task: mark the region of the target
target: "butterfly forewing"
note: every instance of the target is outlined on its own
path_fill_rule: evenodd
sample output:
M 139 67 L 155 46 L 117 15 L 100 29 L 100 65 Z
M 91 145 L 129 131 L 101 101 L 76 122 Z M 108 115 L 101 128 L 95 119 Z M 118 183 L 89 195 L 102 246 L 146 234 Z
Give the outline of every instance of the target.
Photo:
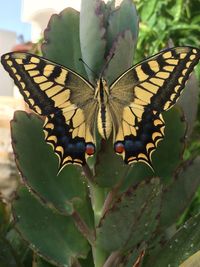
M 60 163 L 60 168 L 69 163 L 75 163 L 83 165 L 86 157 L 94 152 L 95 148 L 94 133 L 94 124 L 97 104 L 94 101 L 94 88 L 80 76 L 71 70 L 40 57 L 26 53 L 20 53 L 16 52 L 7 54 L 2 57 L 2 64 L 14 80 L 29 107 L 39 114 L 47 116 L 44 126 L 45 138 L 47 142 L 52 145 L 54 150 L 59 157 Z
M 131 163 L 137 161 L 144 161 L 151 166 L 151 156 L 158 143 L 164 136 L 164 122 L 161 113 L 174 105 L 178 99 L 183 89 L 188 78 L 194 67 L 198 63 L 200 56 L 200 52 L 198 49 L 189 47 L 178 47 L 176 48 L 167 49 L 129 69 L 123 74 L 111 85 L 110 92 L 110 107 L 114 125 L 114 147 L 116 152 L 122 155 L 126 163 Z M 114 110 L 121 110 L 117 115 Z

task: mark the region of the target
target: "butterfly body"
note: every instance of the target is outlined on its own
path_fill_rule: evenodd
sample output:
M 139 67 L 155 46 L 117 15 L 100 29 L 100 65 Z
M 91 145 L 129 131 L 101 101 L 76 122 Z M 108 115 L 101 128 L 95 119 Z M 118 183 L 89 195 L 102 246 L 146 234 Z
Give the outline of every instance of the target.
M 100 78 L 97 82 L 97 86 L 95 90 L 95 95 L 97 99 L 98 103 L 98 108 L 97 123 L 97 127 L 100 134 L 104 139 L 108 139 L 111 133 L 112 129 L 112 120 L 109 107 L 110 96 L 109 89 L 107 82 L 102 78 Z
M 15 82 L 29 107 L 37 113 L 46 117 L 46 120 L 43 127 L 46 142 L 52 146 L 59 159 L 60 169 L 70 163 L 84 165 L 88 156 L 92 156 L 95 152 L 96 147 L 95 134 L 97 128 L 102 138 L 108 139 L 112 132 L 113 138 L 114 151 L 122 156 L 125 163 L 130 164 L 134 162 L 143 161 L 151 166 L 151 157 L 159 142 L 164 136 L 164 129 L 165 125 L 162 116 L 162 112 L 171 108 L 177 101 L 195 65 L 199 62 L 200 56 L 200 50 L 192 47 L 177 47 L 164 50 L 153 56 L 139 63 L 127 70 L 110 85 L 106 81 L 103 77 L 100 77 L 95 86 L 73 71 L 65 67 L 41 57 L 26 53 L 15 52 L 3 55 L 1 59 L 3 65 Z

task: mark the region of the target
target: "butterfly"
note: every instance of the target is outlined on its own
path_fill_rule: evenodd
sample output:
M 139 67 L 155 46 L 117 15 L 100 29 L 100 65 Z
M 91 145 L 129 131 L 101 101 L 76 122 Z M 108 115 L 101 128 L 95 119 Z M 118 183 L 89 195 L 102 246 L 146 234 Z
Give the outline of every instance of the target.
M 159 142 L 164 136 L 164 130 L 165 124 L 162 116 L 162 112 L 170 109 L 177 101 L 195 65 L 200 61 L 200 50 L 192 47 L 177 47 L 164 50 L 128 69 L 110 85 L 101 76 L 94 85 L 70 69 L 39 56 L 21 52 L 14 52 L 3 55 L 1 59 L 3 65 L 15 82 L 29 107 L 38 114 L 46 117 L 43 128 L 46 142 L 52 146 L 59 159 L 60 170 L 67 164 L 85 165 L 87 157 L 94 155 L 96 148 L 96 129 L 103 139 L 108 139 L 112 131 L 114 151 L 123 157 L 124 162 L 128 164 L 141 161 L 151 166 L 151 157 Z

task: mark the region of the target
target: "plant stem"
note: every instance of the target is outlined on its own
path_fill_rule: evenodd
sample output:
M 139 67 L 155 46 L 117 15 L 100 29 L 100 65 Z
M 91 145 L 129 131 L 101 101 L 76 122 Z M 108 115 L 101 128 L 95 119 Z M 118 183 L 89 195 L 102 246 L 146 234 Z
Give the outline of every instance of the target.
M 93 247 L 92 250 L 93 254 L 94 266 L 97 267 L 102 267 L 104 264 L 106 260 L 107 256 L 107 255 L 101 248 L 97 247 Z
M 90 189 L 92 204 L 93 209 L 94 213 L 95 224 L 95 228 L 97 228 L 99 224 L 101 216 L 102 216 L 102 211 L 105 199 L 105 190 L 97 185 L 96 184 L 92 184 L 91 186 L 90 184 Z M 99 247 L 97 243 L 92 247 L 94 263 L 95 267 L 102 267 L 104 264 L 106 260 L 107 256 L 106 252 L 101 248 Z
M 95 182 L 93 174 L 91 170 L 88 165 L 85 165 L 83 169 L 85 176 L 87 180 L 90 192 L 91 201 L 94 214 L 95 226 L 95 230 L 98 227 L 100 220 L 102 216 L 102 212 L 105 200 L 106 193 L 104 188 L 99 187 Z M 97 243 L 90 242 L 92 246 L 92 249 L 94 264 L 95 267 L 101 267 L 103 266 L 105 262 L 107 257 L 107 253 L 100 247 L 99 247 Z
M 90 190 L 92 203 L 93 211 L 94 211 L 95 225 L 96 227 L 99 223 L 99 221 L 102 215 L 102 211 L 105 199 L 105 193 L 104 188 L 102 188 L 95 184 L 91 185 L 90 186 Z

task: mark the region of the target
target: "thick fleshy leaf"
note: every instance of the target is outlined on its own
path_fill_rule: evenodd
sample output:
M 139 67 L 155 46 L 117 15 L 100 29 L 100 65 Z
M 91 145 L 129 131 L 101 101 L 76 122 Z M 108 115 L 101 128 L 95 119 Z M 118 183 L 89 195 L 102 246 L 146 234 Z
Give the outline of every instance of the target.
M 35 256 L 33 267 L 55 267 L 55 265 L 53 265 L 42 259 L 41 257 L 37 256 L 38 257 Z
M 92 252 L 91 250 L 88 254 L 87 258 L 85 259 L 81 259 L 79 260 L 81 267 L 94 267 L 94 264 Z
M 146 177 L 150 177 L 157 176 L 162 178 L 161 181 L 163 183 L 169 182 L 174 172 L 180 163 L 182 157 L 184 146 L 184 141 L 186 129 L 186 125 L 185 121 L 183 121 L 182 117 L 182 113 L 179 108 L 174 108 L 163 114 L 164 119 L 166 124 L 165 131 L 165 136 L 163 140 L 159 143 L 157 148 L 152 157 L 153 161 L 153 165 L 155 172 L 154 174 L 151 169 L 144 163 L 138 163 L 133 165 L 132 169 L 129 173 L 124 185 L 126 189 L 130 184 L 134 184 L 140 181 Z
M 10 215 L 7 208 L 6 207 L 5 203 L 3 203 L 0 199 L 0 235 L 3 234 L 4 230 L 5 232 L 7 228 L 9 223 L 10 217 Z
M 104 18 L 101 8 L 101 0 L 82 0 L 81 4 L 80 21 L 80 41 L 82 56 L 82 58 L 90 68 L 90 69 L 86 67 L 86 69 L 89 79 L 92 83 L 97 79 L 96 74 L 97 76 L 101 73 L 102 68 L 105 64 L 105 60 L 104 58 L 106 43 L 105 37 Z
M 12 251 L 16 253 L 15 254 L 20 260 L 24 267 L 25 266 L 31 266 L 33 258 L 32 256 L 32 252 L 28 246 L 27 248 L 27 242 L 25 242 L 15 228 L 12 228 L 8 233 L 7 231 L 6 238 L 8 241 L 12 246 Z M 20 267 L 22 267 L 21 264 Z
M 148 258 L 146 258 L 145 262 L 144 267 L 155 266 L 153 267 L 169 266 L 174 267 L 178 266 L 192 255 L 197 252 L 200 248 L 200 216 L 198 213 L 198 215 L 192 218 L 187 222 L 181 228 L 165 245 L 160 248 L 160 250 L 152 251 Z
M 13 249 L 11 245 L 5 238 L 1 237 L 0 240 L 0 266 L 3 267 L 20 267 L 22 266 L 20 261 L 18 257 L 16 252 Z
M 112 46 L 109 53 L 109 58 L 113 57 L 112 58 L 109 63 L 107 68 L 106 68 L 104 72 L 104 76 L 110 85 L 117 78 L 125 71 L 133 65 L 133 58 L 135 45 L 134 41 L 133 36 L 130 30 L 126 30 L 117 35 L 115 42 L 113 42 Z
M 97 155 L 97 158 L 95 168 L 95 179 L 98 184 L 103 187 L 113 187 L 119 180 L 124 178 L 127 174 L 129 169 L 129 166 L 124 164 L 122 160 L 122 158 L 115 154 L 113 147 L 113 144 L 111 139 L 107 140 L 109 141 L 102 140 L 101 148 Z
M 197 190 L 200 185 L 200 157 L 198 157 L 191 161 L 185 162 L 181 168 L 170 185 L 165 188 L 162 199 L 162 208 L 160 218 L 160 228 L 164 228 L 168 227 L 176 222 L 176 221 L 181 215 L 188 206 L 188 205 L 193 198 Z
M 123 0 L 120 5 L 115 8 L 111 13 L 108 19 L 108 25 L 106 34 L 107 40 L 107 50 L 109 51 L 113 45 L 114 42 L 116 42 L 117 37 L 125 31 L 130 30 L 132 37 L 133 42 L 129 45 L 132 45 L 131 50 L 133 49 L 136 44 L 138 35 L 139 22 L 139 18 L 137 14 L 136 8 L 132 0 Z M 119 49 L 119 53 L 122 52 L 123 54 L 123 51 Z M 127 56 L 129 55 L 127 52 Z
M 16 222 L 15 226 L 17 230 L 21 233 L 22 237 L 28 242 L 30 247 L 44 258 L 49 262 L 58 266 L 66 267 L 70 267 L 76 257 L 81 258 L 86 258 L 87 254 L 89 250 L 89 246 L 85 238 L 79 232 L 74 224 L 73 219 L 69 216 L 65 216 L 58 214 L 54 212 L 50 209 L 41 205 L 39 201 L 31 195 L 29 191 L 24 187 L 19 190 L 18 197 L 13 204 L 13 215 Z
M 98 234 L 97 241 L 98 245 L 105 249 L 106 251 L 125 250 L 132 249 L 137 246 L 143 242 L 147 242 L 151 238 L 154 231 L 158 223 L 157 217 L 160 210 L 161 187 L 158 179 L 153 179 L 149 182 L 142 182 L 136 187 L 131 188 L 121 196 L 121 198 L 113 204 L 112 208 L 108 210 L 102 219 L 101 219 L 99 228 L 97 230 Z
M 200 89 L 199 88 L 199 83 L 194 73 L 190 76 L 190 78 L 186 86 L 186 90 L 183 91 L 182 95 L 181 95 L 178 103 L 182 108 L 184 113 L 185 119 L 187 123 L 188 127 L 187 131 L 187 135 L 190 135 L 192 132 L 197 114 L 198 107 L 199 93 Z
M 163 114 L 164 119 L 166 123 L 165 134 L 165 140 L 161 141 L 157 153 L 154 153 L 153 158 L 153 165 L 155 169 L 155 175 L 163 178 L 165 182 L 170 181 L 172 174 L 176 169 L 180 163 L 182 159 L 183 152 L 185 144 L 185 140 L 186 128 L 187 128 L 186 123 L 184 120 L 182 111 L 177 107 Z
M 21 173 L 23 180 L 28 187 L 44 204 L 54 208 L 58 211 L 65 214 L 72 214 L 76 207 L 83 217 L 86 222 L 91 228 L 93 224 L 90 206 L 87 197 L 87 188 L 81 175 L 81 170 L 72 165 L 65 167 L 58 175 L 58 159 L 50 146 L 45 143 L 44 136 L 42 129 L 43 121 L 33 114 L 28 114 L 22 111 L 19 111 L 15 113 L 14 119 L 11 124 L 13 148 L 15 153 L 17 165 Z
M 44 33 L 44 43 L 42 46 L 42 51 L 44 56 L 50 60 L 54 61 L 71 69 L 75 71 L 87 79 L 87 75 L 84 68 L 83 63 L 78 59 L 82 57 L 81 52 L 79 34 L 79 12 L 71 8 L 67 8 L 60 13 L 60 14 L 52 16 L 46 29 Z

